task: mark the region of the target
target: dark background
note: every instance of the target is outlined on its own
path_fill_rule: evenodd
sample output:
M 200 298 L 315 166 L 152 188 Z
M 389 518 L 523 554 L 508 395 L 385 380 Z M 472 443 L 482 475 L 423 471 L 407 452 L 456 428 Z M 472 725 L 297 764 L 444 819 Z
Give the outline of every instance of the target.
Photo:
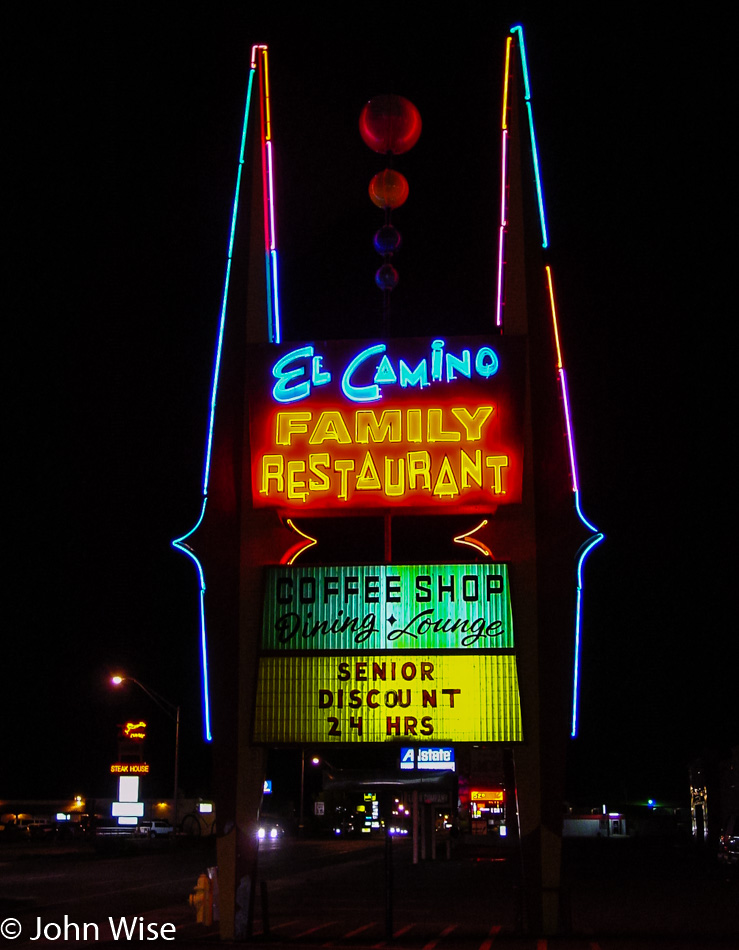
M 251 43 L 269 42 L 285 338 L 373 334 L 379 325 L 381 299 L 372 279 L 379 262 L 370 242 L 382 216 L 367 198 L 367 182 L 385 163 L 361 142 L 356 123 L 364 100 L 394 91 L 417 104 L 425 126 L 418 146 L 397 163 L 410 183 L 410 198 L 394 219 L 404 238 L 393 301 L 393 332 L 479 331 L 492 318 L 497 234 L 499 121 L 503 48 L 509 26 L 524 22 L 565 359 L 571 391 L 584 512 L 608 537 L 587 563 L 580 736 L 573 744 L 570 795 L 584 799 L 685 798 L 691 758 L 739 742 L 730 514 L 733 377 L 730 342 L 737 307 L 728 290 L 730 131 L 721 24 L 643 13 L 624 5 L 600 10 L 597 22 L 566 11 L 492 5 L 482 14 L 463 1 L 438 20 L 412 3 L 362 10 L 360 28 L 346 18 L 350 8 L 318 4 L 293 14 L 280 4 L 215 4 L 186 11 L 171 4 L 114 4 L 3 12 L 7 70 L 6 145 L 13 163 L 5 184 L 6 465 L 5 531 L 10 608 L 3 624 L 0 796 L 112 795 L 108 766 L 115 756 L 115 724 L 136 715 L 151 722 L 152 783 L 169 794 L 173 725 L 135 686 L 115 694 L 106 683 L 109 673 L 122 668 L 182 707 L 181 785 L 187 794 L 209 794 L 209 750 L 202 741 L 197 581 L 193 565 L 169 546 L 198 516 L 212 366 Z

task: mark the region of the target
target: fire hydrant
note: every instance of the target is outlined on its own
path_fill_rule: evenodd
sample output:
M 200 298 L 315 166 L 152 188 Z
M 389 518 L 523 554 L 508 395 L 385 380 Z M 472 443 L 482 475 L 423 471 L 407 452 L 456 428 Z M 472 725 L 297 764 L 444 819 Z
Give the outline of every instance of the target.
M 213 918 L 213 896 L 211 882 L 207 874 L 203 873 L 198 878 L 197 884 L 192 892 L 189 896 L 189 902 L 192 907 L 196 908 L 196 922 L 204 924 L 207 926 L 212 924 Z

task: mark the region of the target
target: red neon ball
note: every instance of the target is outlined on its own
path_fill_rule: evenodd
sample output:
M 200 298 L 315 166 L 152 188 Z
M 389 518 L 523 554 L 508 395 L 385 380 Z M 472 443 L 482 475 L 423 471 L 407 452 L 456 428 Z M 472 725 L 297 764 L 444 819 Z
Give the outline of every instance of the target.
M 394 209 L 405 203 L 409 194 L 409 187 L 406 178 L 400 173 L 391 169 L 386 169 L 373 177 L 369 186 L 369 194 L 372 201 L 376 206 L 382 209 Z
M 373 98 L 366 103 L 360 115 L 359 126 L 362 139 L 374 151 L 384 154 L 390 153 L 401 154 L 407 151 L 415 145 L 421 133 L 422 123 L 419 111 L 413 103 L 403 97 L 395 95 L 381 95 Z

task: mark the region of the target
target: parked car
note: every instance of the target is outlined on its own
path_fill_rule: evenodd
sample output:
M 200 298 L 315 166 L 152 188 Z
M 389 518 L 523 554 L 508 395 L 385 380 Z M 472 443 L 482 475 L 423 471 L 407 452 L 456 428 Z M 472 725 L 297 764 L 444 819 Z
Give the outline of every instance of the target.
M 57 830 L 56 823 L 51 821 L 35 823 L 30 825 L 30 833 L 32 838 L 48 838 L 54 836 Z
M 11 841 L 26 840 L 30 838 L 30 828 L 28 824 L 24 822 L 15 820 L 9 820 L 4 826 L 0 825 L 0 830 L 2 830 L 2 840 Z
M 141 835 L 146 835 L 151 838 L 170 835 L 174 835 L 174 828 L 167 820 L 149 820 L 141 821 L 138 826 L 138 830 Z
M 719 839 L 718 857 L 719 861 L 729 866 L 735 866 L 739 865 L 739 815 L 733 814 L 728 817 L 725 827 Z

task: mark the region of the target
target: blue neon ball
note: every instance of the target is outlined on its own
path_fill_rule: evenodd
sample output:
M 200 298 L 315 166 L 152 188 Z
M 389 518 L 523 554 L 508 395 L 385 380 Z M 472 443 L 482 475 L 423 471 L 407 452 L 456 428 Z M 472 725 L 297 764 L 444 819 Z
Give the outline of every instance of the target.
M 374 246 L 377 252 L 382 255 L 391 254 L 398 250 L 401 246 L 402 242 L 402 238 L 399 232 L 391 225 L 385 225 L 376 232 L 374 236 Z
M 395 268 L 389 264 L 383 264 L 377 271 L 375 275 L 375 281 L 379 289 L 389 291 L 395 288 L 398 282 L 399 276 Z

